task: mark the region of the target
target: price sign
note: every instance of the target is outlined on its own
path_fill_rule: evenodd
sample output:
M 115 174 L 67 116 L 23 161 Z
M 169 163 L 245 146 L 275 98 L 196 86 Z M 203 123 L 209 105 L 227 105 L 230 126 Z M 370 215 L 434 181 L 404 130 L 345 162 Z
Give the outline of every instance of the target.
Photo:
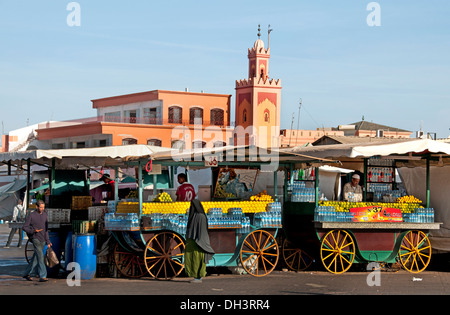
M 402 214 L 400 209 L 384 207 L 385 206 L 379 206 L 375 205 L 375 206 L 362 207 L 358 208 L 351 208 L 350 212 L 354 213 L 353 222 L 403 222 Z
M 219 158 L 216 156 L 205 156 L 205 166 L 208 167 L 216 167 L 218 166 Z

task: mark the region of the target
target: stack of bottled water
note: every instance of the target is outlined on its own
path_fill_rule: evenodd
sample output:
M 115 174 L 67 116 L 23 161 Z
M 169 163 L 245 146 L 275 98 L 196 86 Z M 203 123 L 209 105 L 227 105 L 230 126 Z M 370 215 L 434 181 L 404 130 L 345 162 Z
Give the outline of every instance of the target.
M 314 202 L 315 200 L 315 188 L 309 188 L 303 187 L 305 188 L 293 188 L 291 199 L 292 202 Z M 319 190 L 319 196 L 320 194 L 320 188 Z
M 223 215 L 223 211 L 222 208 L 209 208 L 207 214 L 211 216 L 221 216 Z
M 154 228 L 161 228 L 163 223 L 163 218 L 164 218 L 162 214 L 160 213 L 152 213 L 151 215 L 150 213 L 151 225 Z
M 228 211 L 227 215 L 230 216 L 236 216 L 241 217 L 243 216 L 243 212 L 242 208 L 229 208 Z
M 355 213 L 349 212 L 337 212 L 334 206 L 319 206 L 315 208 L 314 219 L 314 221 L 319 222 L 353 222 L 354 214 Z
M 232 208 L 228 209 L 227 215 L 223 215 L 223 212 L 221 208 L 210 208 L 207 215 L 208 223 L 209 228 L 242 228 L 242 222 L 244 217 L 243 212 L 241 208 Z
M 138 214 L 135 213 L 125 214 L 105 213 L 105 230 L 122 231 L 135 231 L 140 229 L 140 222 Z
M 269 227 L 278 228 L 282 226 L 281 205 L 281 203 L 277 202 L 273 202 L 275 203 L 268 204 L 266 212 L 262 212 L 254 214 L 253 223 L 257 228 L 264 227 Z
M 387 196 L 391 198 L 388 202 L 395 202 L 395 200 L 406 195 L 406 190 L 404 189 L 392 190 L 391 184 L 380 184 L 368 183 L 368 192 L 373 192 L 374 196 L 374 202 L 382 201 L 383 197 Z
M 242 226 L 242 218 L 238 216 L 233 216 L 229 215 L 225 216 L 215 216 L 207 215 L 208 221 L 208 226 L 211 228 L 241 228 Z
M 242 208 L 229 208 L 228 211 L 226 220 L 225 224 L 231 228 L 235 228 L 242 229 L 244 225 L 244 219 L 245 217 Z
M 241 220 L 241 228 L 238 229 L 237 232 L 242 234 L 249 233 L 251 229 L 250 218 L 246 216 L 243 216 Z
M 160 220 L 161 224 L 161 228 L 170 230 L 180 234 L 185 234 L 186 232 L 187 223 L 188 219 L 188 216 L 184 215 L 174 214 L 160 214 L 160 216 L 156 216 L 156 219 L 155 224 Z
M 416 208 L 413 213 L 403 213 L 403 220 L 404 222 L 417 223 L 434 223 L 435 217 L 434 219 L 435 213 L 435 212 L 433 208 Z

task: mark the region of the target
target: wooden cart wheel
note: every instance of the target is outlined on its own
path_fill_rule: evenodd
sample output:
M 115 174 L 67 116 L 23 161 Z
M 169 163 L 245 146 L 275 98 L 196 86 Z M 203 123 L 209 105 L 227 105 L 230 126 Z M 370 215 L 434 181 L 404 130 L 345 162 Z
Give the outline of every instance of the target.
M 347 231 L 341 230 L 333 230 L 329 232 L 322 238 L 320 251 L 322 262 L 325 268 L 330 272 L 335 274 L 339 274 L 343 273 L 348 270 L 351 266 L 354 260 L 355 256 L 355 245 L 354 241 L 352 237 Z
M 145 275 L 147 271 L 144 261 L 139 255 L 134 254 L 127 251 L 122 248 L 119 243 L 116 243 L 114 250 L 114 261 L 116 266 L 120 273 L 126 277 L 133 278 L 139 278 Z
M 300 249 L 295 247 L 291 242 L 285 239 L 282 246 L 282 252 L 284 261 L 290 270 L 297 271 L 301 271 L 305 270 L 312 264 L 314 260 L 309 254 L 304 251 Z
M 429 239 L 425 233 L 421 231 L 409 231 L 404 237 L 402 241 L 401 247 L 399 251 L 399 258 L 402 265 L 406 270 L 412 273 L 419 273 L 426 269 L 431 259 L 431 255 L 432 251 L 431 246 Z
M 277 264 L 279 256 L 279 251 L 277 243 L 274 237 L 269 232 L 262 230 L 256 230 L 247 235 L 243 242 L 240 252 L 240 259 L 244 269 L 250 274 L 257 277 L 261 277 L 271 273 L 273 271 Z
M 145 265 L 151 276 L 159 280 L 168 280 L 172 279 L 180 274 L 184 268 L 184 262 L 183 260 L 185 248 L 185 244 L 181 237 L 173 232 L 166 231 L 157 234 L 148 241 L 145 251 L 144 258 Z
M 27 263 L 29 263 L 34 254 L 34 247 L 30 239 L 28 239 L 26 243 L 24 253 L 25 251 L 25 256 Z

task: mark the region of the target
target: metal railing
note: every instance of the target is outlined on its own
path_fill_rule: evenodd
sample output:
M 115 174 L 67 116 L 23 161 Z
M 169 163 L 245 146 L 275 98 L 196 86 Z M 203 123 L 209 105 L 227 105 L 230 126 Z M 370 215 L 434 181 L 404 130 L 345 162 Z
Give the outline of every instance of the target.
M 195 119 L 195 121 L 191 119 L 184 120 L 180 119 L 173 118 L 165 119 L 161 117 L 126 117 L 104 116 L 98 116 L 72 120 L 52 122 L 48 122 L 39 124 L 38 129 L 43 129 L 61 127 L 72 126 L 89 123 L 104 122 L 131 124 L 155 125 L 190 126 L 200 125 L 205 126 L 216 126 L 222 128 L 235 125 L 230 123 L 229 122 L 227 126 L 224 121 L 210 121 L 202 119 Z

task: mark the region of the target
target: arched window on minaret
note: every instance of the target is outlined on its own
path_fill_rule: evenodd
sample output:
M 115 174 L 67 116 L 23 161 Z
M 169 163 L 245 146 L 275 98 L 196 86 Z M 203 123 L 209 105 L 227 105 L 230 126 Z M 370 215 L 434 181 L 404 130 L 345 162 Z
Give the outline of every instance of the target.
M 247 111 L 248 110 L 244 109 L 243 114 L 243 122 L 247 122 Z
M 264 112 L 264 121 L 268 123 L 270 123 L 270 113 L 268 109 L 267 108 Z

